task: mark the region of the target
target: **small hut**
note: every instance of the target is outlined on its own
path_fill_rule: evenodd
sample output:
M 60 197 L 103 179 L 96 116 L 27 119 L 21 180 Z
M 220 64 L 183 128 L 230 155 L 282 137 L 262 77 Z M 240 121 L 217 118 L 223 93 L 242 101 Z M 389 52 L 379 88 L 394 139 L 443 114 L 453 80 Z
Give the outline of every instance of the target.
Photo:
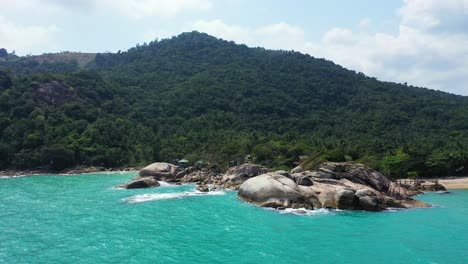
M 182 159 L 178 161 L 177 164 L 179 167 L 186 168 L 189 166 L 189 161 L 185 159 Z

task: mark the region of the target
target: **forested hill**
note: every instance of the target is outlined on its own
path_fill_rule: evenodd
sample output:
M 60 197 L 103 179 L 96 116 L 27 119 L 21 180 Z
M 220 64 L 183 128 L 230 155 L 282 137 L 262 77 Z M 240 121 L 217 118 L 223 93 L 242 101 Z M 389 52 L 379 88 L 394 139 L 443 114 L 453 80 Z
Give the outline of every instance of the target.
M 273 51 L 260 48 L 251 48 L 215 38 L 203 33 L 191 32 L 172 38 L 136 46 L 125 52 L 97 54 L 93 60 L 81 68 L 65 69 L 51 63 L 46 70 L 28 71 L 27 66 L 20 67 L 8 58 L 0 60 L 0 166 L 4 168 L 21 168 L 48 167 L 56 169 L 77 165 L 124 166 L 143 164 L 157 160 L 171 161 L 177 158 L 188 158 L 191 162 L 201 159 L 224 165 L 231 159 L 241 159 L 249 153 L 259 162 L 272 167 L 292 167 L 298 156 L 309 155 L 308 165 L 323 160 L 343 161 L 348 160 L 360 161 L 382 170 L 391 176 L 423 176 L 468 174 L 468 98 L 427 89 L 380 81 L 346 69 L 329 61 L 290 51 Z

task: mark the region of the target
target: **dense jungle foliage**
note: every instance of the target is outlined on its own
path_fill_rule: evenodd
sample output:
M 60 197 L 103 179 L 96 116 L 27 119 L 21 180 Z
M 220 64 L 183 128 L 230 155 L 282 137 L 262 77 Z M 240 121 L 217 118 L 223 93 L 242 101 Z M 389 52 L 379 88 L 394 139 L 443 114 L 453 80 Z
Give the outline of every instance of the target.
M 260 48 L 251 48 L 215 38 L 203 33 L 191 32 L 167 39 L 136 46 L 124 52 L 97 54 L 93 60 L 84 67 L 72 59 L 37 63 L 31 58 L 4 55 L 0 60 L 0 168 L 43 168 L 59 170 L 77 165 L 115 167 L 140 165 L 156 161 L 172 161 L 177 158 L 186 158 L 192 162 L 201 159 L 225 165 L 231 160 L 243 160 L 246 155 L 252 155 L 256 162 L 278 168 L 291 168 L 301 155 L 309 155 L 305 166 L 312 166 L 321 161 L 358 161 L 383 171 L 391 177 L 460 175 L 468 173 L 468 97 L 399 84 L 380 81 L 346 69 L 329 61 L 290 51 L 273 51 Z

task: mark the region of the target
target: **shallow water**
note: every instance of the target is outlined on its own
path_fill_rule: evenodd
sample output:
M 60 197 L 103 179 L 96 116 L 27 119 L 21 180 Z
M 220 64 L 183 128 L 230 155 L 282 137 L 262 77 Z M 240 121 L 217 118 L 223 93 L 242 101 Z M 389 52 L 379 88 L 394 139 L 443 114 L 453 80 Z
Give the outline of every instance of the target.
M 223 191 L 207 194 L 196 193 L 194 185 L 175 186 L 167 185 L 154 189 L 124 190 L 113 187 L 131 179 L 135 173 L 91 174 L 76 176 L 43 176 L 0 179 L 0 263 L 361 263 L 468 263 L 468 190 L 459 190 L 447 195 L 432 193 L 417 197 L 436 206 L 429 209 L 395 210 L 377 213 L 324 210 L 308 211 L 306 215 L 297 215 L 292 211 L 281 212 L 259 208 L 238 200 L 234 191 Z

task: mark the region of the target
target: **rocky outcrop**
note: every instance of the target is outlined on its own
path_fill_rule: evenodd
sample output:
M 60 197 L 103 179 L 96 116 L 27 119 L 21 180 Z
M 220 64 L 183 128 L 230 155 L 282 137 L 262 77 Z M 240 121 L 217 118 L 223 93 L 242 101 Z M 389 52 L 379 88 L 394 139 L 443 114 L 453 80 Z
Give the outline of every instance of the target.
M 206 168 L 199 170 L 196 169 L 191 167 L 192 168 L 185 169 L 189 171 L 180 179 L 181 184 L 182 183 L 195 183 L 200 185 L 215 184 L 217 185 L 220 181 L 222 179 L 222 175 L 211 170 Z
M 266 168 L 260 165 L 247 163 L 248 164 L 243 164 L 229 169 L 223 177 L 219 183 L 223 187 L 229 189 L 235 189 L 235 190 L 239 189 L 240 185 L 250 178 L 263 174 L 267 172 Z
M 218 186 L 221 186 L 222 175 L 209 168 L 198 169 L 194 167 L 182 168 L 172 164 L 163 162 L 156 162 L 140 170 L 139 175 L 129 183 L 118 187 L 128 188 L 125 186 L 141 186 L 138 188 L 147 188 L 160 186 L 154 183 L 146 185 L 140 182 L 146 182 L 152 179 L 156 182 L 159 181 L 164 181 L 176 184 L 185 183 L 195 183 L 201 186 L 211 184 Z
M 129 183 L 118 186 L 119 187 L 128 189 L 141 188 L 149 188 L 161 186 L 158 181 L 176 182 L 176 177 L 180 171 L 179 167 L 169 163 L 159 162 L 147 166 L 139 171 L 139 175 L 135 178 Z
M 435 184 L 425 184 L 421 185 L 420 189 L 418 190 L 425 191 L 430 191 L 434 192 L 443 191 L 447 191 L 445 187 L 442 185 L 438 183 L 433 183 Z
M 141 177 L 146 177 L 150 176 L 156 179 L 157 180 L 165 181 L 169 179 L 174 179 L 177 174 L 180 170 L 178 166 L 169 163 L 161 162 L 157 162 L 147 166 L 140 170 L 139 175 Z
M 305 208 L 309 209 L 322 208 L 333 208 L 347 210 L 355 210 L 378 211 L 391 207 L 401 208 L 422 207 L 430 206 L 422 202 L 410 198 L 414 193 L 403 186 L 391 181 L 378 171 L 372 170 L 360 164 L 347 162 L 341 163 L 328 162 L 321 164 L 316 171 L 302 171 L 296 168 L 290 173 L 286 171 L 267 172 L 267 168 L 254 164 L 245 164 L 231 168 L 223 175 L 209 168 L 198 169 L 191 167 L 183 169 L 171 164 L 159 162 L 150 165 L 142 169 L 137 177 L 132 182 L 119 186 L 126 189 L 157 187 L 160 181 L 165 181 L 179 183 L 194 183 L 198 185 L 197 190 L 203 192 L 223 188 L 239 190 L 238 195 L 241 199 L 264 207 L 283 208 Z
M 264 174 L 247 180 L 240 186 L 238 196 L 244 200 L 265 207 L 296 207 L 300 205 L 306 208 L 333 208 L 347 210 L 355 210 L 378 211 L 391 207 L 405 208 L 418 207 L 428 207 L 425 203 L 410 198 L 411 194 L 403 187 L 391 181 L 379 172 L 370 169 L 360 164 L 352 163 L 328 163 L 323 164 L 315 171 L 306 171 L 288 174 L 281 172 Z
M 403 186 L 408 192 L 411 195 L 423 194 L 425 192 L 441 192 L 446 193 L 447 191 L 445 187 L 437 181 L 425 180 L 410 181 L 409 184 L 406 180 L 402 180 L 402 182 L 401 186 Z

